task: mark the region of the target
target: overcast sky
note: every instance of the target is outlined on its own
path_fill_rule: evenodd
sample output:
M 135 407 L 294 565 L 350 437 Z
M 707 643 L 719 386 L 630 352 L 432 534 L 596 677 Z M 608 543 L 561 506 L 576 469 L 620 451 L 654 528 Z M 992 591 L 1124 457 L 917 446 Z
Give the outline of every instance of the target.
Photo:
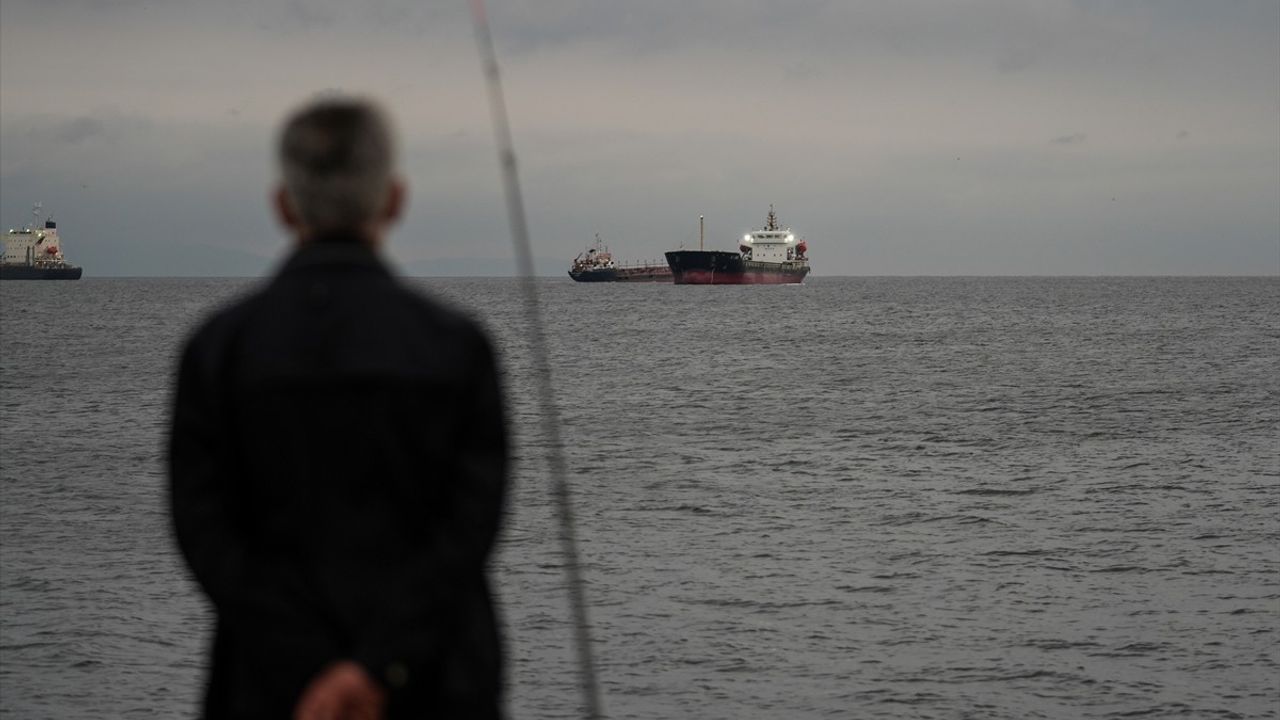
M 535 246 L 543 272 L 561 274 L 598 231 L 622 260 L 660 259 L 664 250 L 698 244 L 698 215 L 706 215 L 708 247 L 731 250 L 742 233 L 761 224 L 771 202 L 784 222 L 808 240 L 815 275 L 956 274 L 1280 274 L 1280 1 L 1140 0 L 1017 0 L 838 2 L 763 0 L 688 2 L 489 0 Z M 20 226 L 36 200 L 55 213 L 69 258 L 92 275 L 238 275 L 268 272 L 286 247 L 266 204 L 276 127 L 287 111 L 318 92 L 338 89 L 385 101 L 400 128 L 412 205 L 389 245 L 393 259 L 411 274 L 501 273 L 512 257 L 483 85 L 465 1 L 377 0 L 5 0 L 0 6 L 0 224 Z

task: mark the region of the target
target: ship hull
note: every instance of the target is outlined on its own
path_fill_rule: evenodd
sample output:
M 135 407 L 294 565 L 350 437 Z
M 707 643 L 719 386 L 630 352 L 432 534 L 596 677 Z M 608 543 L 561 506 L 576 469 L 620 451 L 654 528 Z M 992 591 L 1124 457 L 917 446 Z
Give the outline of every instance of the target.
M 657 265 L 635 267 L 624 267 L 619 269 L 616 281 L 623 282 L 644 283 L 642 282 L 671 283 L 673 275 L 669 267 Z
M 668 283 L 672 281 L 673 274 L 669 267 L 658 265 L 647 265 L 647 266 L 600 269 L 569 272 L 570 277 L 579 282 L 593 282 Z
M 0 279 L 7 280 L 79 280 L 82 275 L 82 268 L 73 266 L 51 267 L 42 267 L 26 265 L 0 264 Z
M 601 268 L 599 269 L 579 270 L 581 271 L 570 270 L 569 274 L 572 279 L 578 282 L 614 282 L 617 278 L 617 270 L 612 268 Z
M 808 263 L 801 262 L 767 263 L 744 260 L 739 254 L 725 251 L 680 250 L 667 252 L 666 257 L 671 270 L 674 284 L 740 285 L 745 284 L 797 284 L 802 282 L 809 272 Z

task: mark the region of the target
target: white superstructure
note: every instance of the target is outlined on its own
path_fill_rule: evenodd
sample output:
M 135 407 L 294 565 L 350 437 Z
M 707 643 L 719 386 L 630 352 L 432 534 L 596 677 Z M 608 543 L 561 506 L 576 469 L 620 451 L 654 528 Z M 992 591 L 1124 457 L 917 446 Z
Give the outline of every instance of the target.
M 763 230 L 753 231 L 743 236 L 739 248 L 742 258 L 747 261 L 770 263 L 780 263 L 794 261 L 807 262 L 805 256 L 806 246 L 803 240 L 798 240 L 790 228 L 779 227 L 772 205 L 771 207 Z
M 56 224 L 52 218 L 48 218 L 41 222 L 41 207 L 38 203 L 33 210 L 34 224 L 18 229 L 10 229 L 3 237 L 3 251 L 2 262 L 6 264 L 32 266 L 54 264 L 60 265 L 65 263 Z
M 616 269 L 617 265 L 607 247 L 602 242 L 598 233 L 596 233 L 594 245 L 578 255 L 573 262 L 571 271 L 606 270 Z

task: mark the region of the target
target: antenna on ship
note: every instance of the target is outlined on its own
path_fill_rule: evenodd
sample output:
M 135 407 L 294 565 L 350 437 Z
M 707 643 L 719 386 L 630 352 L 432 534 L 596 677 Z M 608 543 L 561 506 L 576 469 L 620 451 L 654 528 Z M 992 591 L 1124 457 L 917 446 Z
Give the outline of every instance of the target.
M 765 230 L 779 230 L 777 222 L 773 204 L 770 204 L 770 208 L 766 222 Z
M 699 251 L 703 250 L 704 236 L 704 216 L 700 216 L 699 222 L 700 228 L 699 241 Z

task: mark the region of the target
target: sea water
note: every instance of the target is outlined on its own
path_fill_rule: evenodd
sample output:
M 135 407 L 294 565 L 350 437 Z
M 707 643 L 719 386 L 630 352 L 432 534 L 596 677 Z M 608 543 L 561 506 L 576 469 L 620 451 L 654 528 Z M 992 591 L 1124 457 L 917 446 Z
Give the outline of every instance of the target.
M 612 718 L 1275 718 L 1280 707 L 1280 278 L 841 278 L 811 277 L 801 286 L 717 287 L 540 282 L 605 710 Z M 195 717 L 212 617 L 174 548 L 166 514 L 163 451 L 176 350 L 196 321 L 257 282 L 243 279 L 86 279 L 79 282 L 0 283 L 0 715 L 16 718 Z M 505 627 L 511 717 L 574 718 L 578 703 L 569 616 L 522 298 L 510 279 L 414 279 L 407 281 L 469 311 L 488 325 L 502 358 L 517 459 L 507 522 L 492 567 Z

